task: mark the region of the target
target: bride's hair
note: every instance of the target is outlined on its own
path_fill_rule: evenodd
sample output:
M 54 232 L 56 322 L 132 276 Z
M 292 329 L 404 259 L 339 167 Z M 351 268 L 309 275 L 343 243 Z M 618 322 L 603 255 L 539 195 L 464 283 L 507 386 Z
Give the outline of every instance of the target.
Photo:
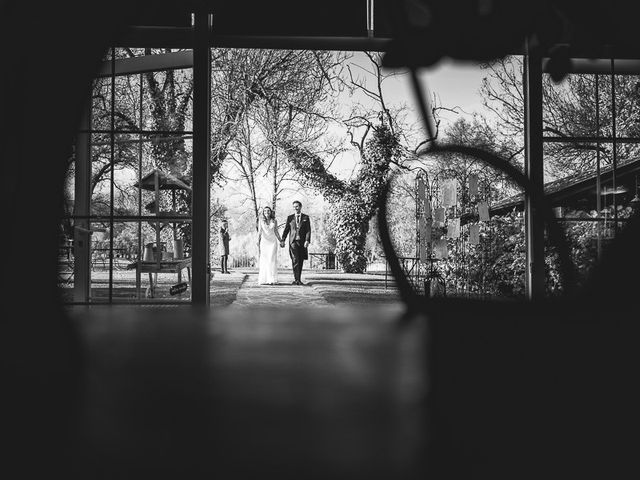
M 273 210 L 270 206 L 264 206 L 262 210 L 262 218 L 263 222 L 264 220 L 268 221 L 274 219 L 275 219 L 275 214 Z M 269 213 L 268 217 L 265 217 L 265 213 L 267 209 L 268 209 L 270 213 Z

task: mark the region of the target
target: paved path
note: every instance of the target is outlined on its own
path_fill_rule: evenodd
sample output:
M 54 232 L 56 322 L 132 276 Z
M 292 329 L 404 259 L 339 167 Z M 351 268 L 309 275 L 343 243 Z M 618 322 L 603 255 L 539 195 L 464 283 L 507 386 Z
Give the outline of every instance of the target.
M 293 277 L 291 273 L 278 272 L 278 284 L 274 285 L 260 285 L 257 283 L 258 273 L 250 273 L 246 275 L 245 279 L 237 293 L 236 299 L 228 308 L 232 309 L 251 308 L 293 308 L 300 307 L 304 308 L 327 307 L 333 307 L 333 305 L 326 301 L 323 297 L 316 289 L 309 285 L 301 285 L 303 286 L 292 285 Z

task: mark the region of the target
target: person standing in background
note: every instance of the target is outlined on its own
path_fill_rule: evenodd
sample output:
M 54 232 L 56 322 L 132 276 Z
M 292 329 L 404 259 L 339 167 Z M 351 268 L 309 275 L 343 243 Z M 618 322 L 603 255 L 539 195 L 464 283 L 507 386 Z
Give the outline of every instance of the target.
M 219 242 L 218 246 L 220 254 L 221 260 L 221 273 L 225 274 L 229 274 L 228 267 L 229 243 L 231 238 L 229 234 L 228 227 L 228 220 L 223 220 L 220 227 L 219 236 Z

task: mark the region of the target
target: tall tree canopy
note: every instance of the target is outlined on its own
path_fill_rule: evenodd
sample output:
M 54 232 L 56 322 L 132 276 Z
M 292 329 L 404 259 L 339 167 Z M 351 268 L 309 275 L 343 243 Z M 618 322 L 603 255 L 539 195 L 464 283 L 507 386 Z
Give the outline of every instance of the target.
M 270 190 L 269 202 L 275 211 L 281 193 L 287 184 L 295 180 L 286 156 L 282 151 L 284 139 L 295 138 L 298 145 L 316 142 L 326 134 L 329 123 L 334 120 L 335 93 L 343 87 L 339 78 L 345 52 L 287 50 L 223 50 L 215 63 L 214 107 L 213 120 L 217 132 L 225 133 L 214 137 L 212 162 L 218 169 L 218 180 L 224 181 L 233 180 L 239 170 L 244 186 L 242 190 L 252 206 L 252 210 L 257 219 L 260 197 L 258 182 L 266 176 L 270 179 L 269 185 L 262 185 Z M 223 159 L 229 155 L 232 163 L 224 167 Z M 231 88 L 239 83 L 241 87 Z

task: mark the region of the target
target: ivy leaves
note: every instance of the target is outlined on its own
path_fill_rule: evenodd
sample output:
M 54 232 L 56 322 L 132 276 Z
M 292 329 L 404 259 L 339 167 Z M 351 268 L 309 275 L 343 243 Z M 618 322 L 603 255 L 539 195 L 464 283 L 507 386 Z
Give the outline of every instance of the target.
M 386 183 L 391 164 L 399 159 L 401 150 L 398 138 L 384 123 L 375 127 L 365 147 L 358 174 L 355 179 L 348 182 L 341 180 L 327 171 L 323 162 L 317 155 L 289 143 L 285 145 L 290 161 L 299 174 L 304 184 L 319 191 L 330 202 L 333 233 L 336 239 L 336 258 L 346 273 L 363 273 L 366 267 L 366 239 L 369 228 L 369 222 L 375 213 L 378 202 Z

